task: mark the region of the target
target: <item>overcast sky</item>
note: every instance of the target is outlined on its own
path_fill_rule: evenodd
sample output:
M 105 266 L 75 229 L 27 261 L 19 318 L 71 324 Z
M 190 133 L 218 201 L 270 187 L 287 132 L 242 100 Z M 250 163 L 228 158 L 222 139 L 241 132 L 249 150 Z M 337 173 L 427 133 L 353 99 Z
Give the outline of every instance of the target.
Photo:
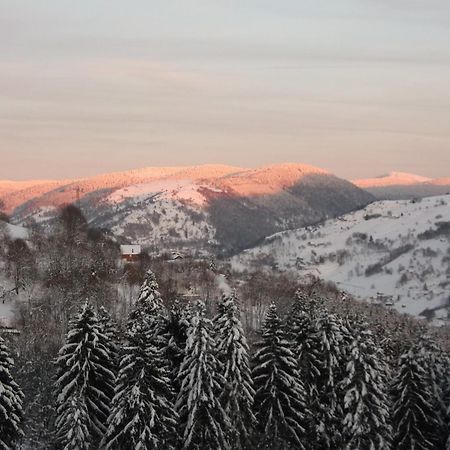
M 348 178 L 372 176 L 393 170 L 413 172 L 429 176 L 450 176 L 450 1 L 444 0 L 111 0 L 0 0 L 0 178 L 8 179 L 73 177 L 146 166 L 215 163 L 252 166 L 281 162 L 302 162 L 320 166 Z

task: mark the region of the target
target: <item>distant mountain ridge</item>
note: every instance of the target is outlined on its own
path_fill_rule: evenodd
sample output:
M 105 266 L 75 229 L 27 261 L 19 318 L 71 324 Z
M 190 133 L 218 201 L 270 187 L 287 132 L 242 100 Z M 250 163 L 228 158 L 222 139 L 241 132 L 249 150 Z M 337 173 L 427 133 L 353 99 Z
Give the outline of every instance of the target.
M 450 178 L 442 178 L 434 179 L 414 174 L 399 172 L 391 172 L 391 173 L 374 178 L 353 180 L 352 182 L 357 186 L 365 190 L 373 195 L 378 199 L 394 200 L 407 199 L 426 197 L 446 194 L 450 192 Z
M 266 236 L 278 231 L 306 225 L 361 208 L 374 200 L 370 194 L 322 169 L 302 164 L 288 163 L 250 169 L 221 165 L 206 165 L 187 167 L 154 167 L 102 175 L 76 180 L 38 182 L 11 190 L 2 196 L 14 223 L 22 224 L 31 220 L 43 226 L 54 218 L 60 206 L 77 201 L 92 226 L 108 229 L 123 242 L 136 242 L 156 250 L 176 247 L 219 248 L 225 251 L 235 251 L 254 244 Z M 0 194 L 5 183 L 0 181 Z

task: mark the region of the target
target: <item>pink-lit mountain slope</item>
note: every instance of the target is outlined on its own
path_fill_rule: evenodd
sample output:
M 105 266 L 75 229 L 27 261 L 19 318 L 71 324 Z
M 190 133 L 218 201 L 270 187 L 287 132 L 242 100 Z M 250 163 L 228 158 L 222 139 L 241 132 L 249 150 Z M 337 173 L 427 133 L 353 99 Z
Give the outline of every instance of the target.
M 349 182 L 338 178 L 325 170 L 301 164 L 281 164 L 252 169 L 218 165 L 207 165 L 188 167 L 149 168 L 101 175 L 89 178 L 61 182 L 45 191 L 47 184 L 37 185 L 7 193 L 3 198 L 14 223 L 23 224 L 33 221 L 44 226 L 54 219 L 60 206 L 77 200 L 92 226 L 110 230 L 120 241 L 140 243 L 157 251 L 163 248 L 181 247 L 210 248 L 232 251 L 253 245 L 266 236 L 275 232 L 314 223 L 364 207 L 373 200 L 372 196 Z
M 406 199 L 419 198 L 438 195 L 443 195 L 450 192 L 450 178 L 444 178 L 434 179 L 418 175 L 399 172 L 391 172 L 389 174 L 374 178 L 354 180 L 354 184 L 370 193 L 379 199 Z

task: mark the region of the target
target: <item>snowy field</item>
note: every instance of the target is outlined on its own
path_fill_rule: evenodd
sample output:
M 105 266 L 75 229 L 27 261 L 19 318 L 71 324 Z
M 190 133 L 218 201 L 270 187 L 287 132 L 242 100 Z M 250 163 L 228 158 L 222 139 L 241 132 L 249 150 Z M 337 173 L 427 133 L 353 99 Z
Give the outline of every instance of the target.
M 320 225 L 276 234 L 266 238 L 261 246 L 247 250 L 232 259 L 233 266 L 240 271 L 255 265 L 293 271 L 301 275 L 314 274 L 326 280 L 335 282 L 337 286 L 359 297 L 382 302 L 403 312 L 418 315 L 427 309 L 434 310 L 435 317 L 444 317 L 448 313 L 444 307 L 449 300 L 450 272 L 450 233 L 445 223 L 450 221 L 450 195 L 427 198 L 417 202 L 409 201 L 382 201 L 374 203 L 362 210 L 326 222 Z

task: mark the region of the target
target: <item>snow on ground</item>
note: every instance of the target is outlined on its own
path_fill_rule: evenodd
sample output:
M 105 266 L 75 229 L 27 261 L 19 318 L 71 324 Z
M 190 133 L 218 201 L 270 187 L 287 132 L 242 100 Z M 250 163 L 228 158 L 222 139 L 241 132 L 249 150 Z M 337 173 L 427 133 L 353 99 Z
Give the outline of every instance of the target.
M 362 210 L 326 222 L 320 225 L 276 234 L 265 239 L 261 246 L 245 251 L 232 259 L 233 266 L 240 271 L 255 265 L 293 271 L 301 276 L 311 274 L 336 283 L 338 287 L 360 297 L 391 305 L 400 311 L 418 315 L 426 309 L 436 309 L 435 317 L 447 316 L 447 310 L 440 307 L 448 304 L 450 291 L 450 195 L 427 198 L 417 202 L 407 201 L 382 201 L 374 203 Z M 440 232 L 436 232 L 445 221 L 448 227 L 444 224 Z
M 16 300 L 16 296 L 11 291 L 13 287 L 12 282 L 3 276 L 3 268 L 4 267 L 0 266 L 0 327 L 8 326 L 12 326 L 12 320 L 14 316 L 14 309 Z
M 217 274 L 215 280 L 216 285 L 221 293 L 229 296 L 233 291 L 233 290 L 225 276 L 226 275 L 221 274 Z
M 21 226 L 14 225 L 7 223 L 6 226 L 6 230 L 8 234 L 11 239 L 28 239 L 29 233 L 27 229 Z
M 12 302 L 8 301 L 2 302 L 4 301 L 0 300 L 0 327 L 5 326 L 10 326 L 14 315 L 13 311 L 13 307 L 14 305 Z
M 127 199 L 132 198 L 137 201 L 144 200 L 150 196 L 157 195 L 161 198 L 163 197 L 173 199 L 183 200 L 200 206 L 204 204 L 206 200 L 204 196 L 200 192 L 205 186 L 196 183 L 191 180 L 173 180 L 170 179 L 166 180 L 159 180 L 149 183 L 132 185 L 118 190 L 112 193 L 107 200 L 112 203 L 119 203 Z
M 107 225 L 115 235 L 126 237 L 131 242 L 145 246 L 167 244 L 175 242 L 195 242 L 213 240 L 216 231 L 209 222 L 207 212 L 202 207 L 206 200 L 201 192 L 203 185 L 194 183 L 190 180 L 163 180 L 152 183 L 135 185 L 116 191 L 109 195 L 105 202 L 115 204 L 114 216 Z
M 16 296 L 11 292 L 13 287 L 11 281 L 4 277 L 3 278 L 4 271 L 3 262 L 0 266 L 0 327 L 5 326 L 11 326 L 14 313 L 14 309 L 16 300 Z M 28 239 L 29 233 L 27 229 L 23 227 L 14 225 L 8 223 L 0 222 L 0 232 L 6 231 L 11 239 Z

